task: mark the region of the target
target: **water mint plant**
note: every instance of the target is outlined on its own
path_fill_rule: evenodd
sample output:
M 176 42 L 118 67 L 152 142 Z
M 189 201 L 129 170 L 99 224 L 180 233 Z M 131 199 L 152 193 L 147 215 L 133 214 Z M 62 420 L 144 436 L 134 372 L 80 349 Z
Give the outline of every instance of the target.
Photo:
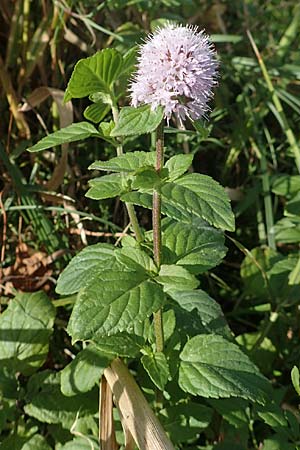
M 140 412 L 140 396 L 129 395 L 136 388 L 125 363 L 136 371 L 138 384 L 147 389 L 148 396 L 176 448 L 181 448 L 180 439 L 171 425 L 173 416 L 195 404 L 195 395 L 204 399 L 236 398 L 264 404 L 268 396 L 269 385 L 254 364 L 235 342 L 218 303 L 200 288 L 202 274 L 218 265 L 225 255 L 224 231 L 234 231 L 234 217 L 227 194 L 219 183 L 207 175 L 188 172 L 194 157 L 190 154 L 176 154 L 165 161 L 164 152 L 165 146 L 164 131 L 174 115 L 179 121 L 188 120 L 191 126 L 208 111 L 213 88 L 216 84 L 218 64 L 216 54 L 206 35 L 194 27 L 169 25 L 156 31 L 140 48 L 136 66 L 136 53 L 134 49 L 123 55 L 113 48 L 108 48 L 77 62 L 65 92 L 65 100 L 88 97 L 91 103 L 84 111 L 85 121 L 75 123 L 44 138 L 28 150 L 35 152 L 58 145 L 92 137 L 103 140 L 115 149 L 115 156 L 108 160 L 97 160 L 89 168 L 100 173 L 91 180 L 86 196 L 96 201 L 118 197 L 125 203 L 130 221 L 130 233 L 123 238 L 120 245 L 100 242 L 86 247 L 73 258 L 57 280 L 56 292 L 63 297 L 77 294 L 67 329 L 73 343 L 85 343 L 76 357 L 61 373 L 61 392 L 70 397 L 91 391 L 102 376 L 106 379 L 113 393 L 125 427 L 139 448 L 174 448 L 162 431 L 155 433 L 160 425 L 148 428 L 154 422 Z M 136 149 L 134 137 L 155 132 L 155 151 Z M 136 206 L 152 210 L 152 230 L 145 230 L 137 220 Z M 212 416 L 212 407 L 208 400 L 200 405 L 203 421 L 209 423 Z M 133 105 L 120 107 L 129 95 L 124 90 L 126 81 Z M 123 391 L 128 394 L 129 412 L 124 411 Z M 157 447 L 145 443 L 145 437 L 155 440 Z

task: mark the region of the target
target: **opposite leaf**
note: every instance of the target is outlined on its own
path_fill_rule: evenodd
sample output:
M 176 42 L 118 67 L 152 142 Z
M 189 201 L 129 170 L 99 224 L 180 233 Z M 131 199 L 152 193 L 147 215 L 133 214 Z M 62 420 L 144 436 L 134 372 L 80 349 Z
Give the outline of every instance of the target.
M 215 227 L 230 231 L 234 231 L 234 216 L 231 209 L 229 199 L 223 187 L 209 176 L 194 173 L 184 176 L 172 183 L 166 183 L 162 186 L 161 191 L 163 199 L 166 199 L 170 206 L 181 212 L 194 215 L 203 219 Z
M 180 154 L 172 157 L 166 162 L 165 167 L 168 169 L 169 173 L 169 177 L 170 181 L 171 181 L 175 180 L 181 176 L 188 170 L 192 163 L 194 155 L 192 154 Z
M 150 105 L 144 105 L 138 108 L 132 107 L 125 107 L 121 109 L 118 123 L 110 135 L 114 137 L 125 136 L 139 135 L 149 133 L 155 130 L 161 122 L 163 118 L 163 107 L 157 107 L 153 112 Z
M 263 404 L 265 403 L 268 397 L 270 387 L 267 380 L 261 375 L 256 367 L 244 353 L 234 344 L 220 336 L 211 334 L 209 335 L 199 335 L 194 337 L 188 341 L 180 355 L 179 385 L 185 391 L 195 395 L 214 398 L 239 397 Z
M 203 219 L 217 228 L 232 231 L 234 230 L 234 216 L 230 206 L 230 201 L 223 187 L 207 175 L 191 174 L 180 178 L 174 182 L 167 182 L 162 185 L 160 190 L 162 197 L 162 213 L 170 217 L 183 222 L 190 223 L 199 218 Z M 152 209 L 152 197 L 150 193 L 129 192 L 121 196 L 123 201 L 139 205 L 148 208 Z
M 92 164 L 88 169 L 94 169 L 106 171 L 117 172 L 133 172 L 145 166 L 154 166 L 155 162 L 155 152 L 150 152 L 137 151 L 124 154 L 117 157 L 112 158 L 107 161 L 97 161 Z
M 74 123 L 51 134 L 43 138 L 37 143 L 31 147 L 27 149 L 30 152 L 37 152 L 63 144 L 83 140 L 89 137 L 94 136 L 99 137 L 100 135 L 96 128 L 91 124 L 87 122 L 80 122 L 78 123 Z
M 114 49 L 105 49 L 89 57 L 78 61 L 74 69 L 65 94 L 65 102 L 73 98 L 81 98 L 97 92 L 103 92 L 110 93 L 110 89 L 113 83 L 118 77 L 122 68 L 122 55 Z
M 189 224 L 182 222 L 178 222 L 171 219 L 164 219 L 162 223 L 162 231 L 163 261 L 166 262 L 184 266 L 194 274 L 204 272 L 218 265 L 222 260 L 226 253 L 226 248 L 224 245 L 224 236 L 222 232 L 212 227 L 200 219 L 196 219 Z
M 124 184 L 124 180 L 120 174 L 111 174 L 109 175 L 105 175 L 99 178 L 93 179 L 89 181 L 90 188 L 85 195 L 87 197 L 96 200 L 100 200 L 109 198 L 113 198 L 121 194 L 125 189 Z
M 81 339 L 91 339 L 96 334 L 111 334 L 121 331 L 129 331 L 136 322 L 141 322 L 160 308 L 164 300 L 164 296 L 162 288 L 151 280 L 149 274 L 139 265 L 129 268 L 118 262 L 115 262 L 110 269 L 104 270 L 90 278 L 89 282 L 82 288 L 78 295 L 68 326 L 68 330 L 74 341 Z

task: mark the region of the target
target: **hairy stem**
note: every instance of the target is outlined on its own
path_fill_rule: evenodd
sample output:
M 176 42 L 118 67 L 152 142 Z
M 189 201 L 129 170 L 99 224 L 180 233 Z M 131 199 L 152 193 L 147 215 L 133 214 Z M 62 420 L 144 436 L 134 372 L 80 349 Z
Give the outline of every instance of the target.
M 161 263 L 161 246 L 162 248 L 161 239 L 161 196 L 160 192 L 155 190 L 153 193 L 153 208 L 152 212 L 153 232 L 153 246 L 154 260 L 158 268 L 160 267 Z M 156 133 L 156 171 L 159 172 L 162 170 L 164 162 L 164 134 L 163 130 L 164 126 L 163 120 L 158 127 Z M 164 343 L 163 326 L 162 313 L 161 309 L 154 314 L 154 327 L 156 343 L 156 352 L 163 352 Z
M 125 202 L 125 204 L 128 214 L 131 225 L 135 235 L 136 239 L 139 243 L 143 241 L 143 234 L 140 228 L 137 218 L 134 206 L 130 203 Z M 112 110 L 113 118 L 116 125 L 118 122 L 119 116 L 119 112 L 117 106 L 113 105 Z M 123 146 L 121 141 L 120 141 L 118 146 L 117 147 L 117 155 L 119 156 L 123 154 Z

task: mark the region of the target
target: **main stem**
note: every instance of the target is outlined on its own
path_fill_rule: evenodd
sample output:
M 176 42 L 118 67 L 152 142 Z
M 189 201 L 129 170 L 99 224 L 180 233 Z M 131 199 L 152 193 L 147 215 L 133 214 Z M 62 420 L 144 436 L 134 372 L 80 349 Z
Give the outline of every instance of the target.
M 135 210 L 133 204 L 124 202 L 126 203 L 125 204 L 128 214 L 131 225 L 135 235 L 136 239 L 139 243 L 143 241 L 143 235 L 138 222 Z M 119 112 L 117 106 L 112 106 L 112 111 L 113 117 L 115 124 L 117 124 L 119 117 Z M 120 141 L 117 147 L 117 156 L 119 156 L 123 154 L 123 146 L 121 142 Z
M 162 248 L 161 229 L 161 193 L 154 189 L 153 196 L 152 221 L 153 227 L 153 245 L 154 261 L 159 269 L 161 263 L 161 252 Z M 164 160 L 164 121 L 162 121 L 158 127 L 156 131 L 156 170 L 159 174 L 163 168 Z M 154 314 L 154 327 L 156 343 L 156 352 L 163 352 L 164 344 L 163 324 L 162 315 L 162 311 L 161 309 Z

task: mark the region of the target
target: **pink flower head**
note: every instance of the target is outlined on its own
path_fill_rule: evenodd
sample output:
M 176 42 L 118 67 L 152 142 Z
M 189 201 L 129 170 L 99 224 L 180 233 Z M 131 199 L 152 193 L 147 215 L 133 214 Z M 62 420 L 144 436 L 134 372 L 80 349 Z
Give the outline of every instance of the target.
M 201 118 L 210 109 L 207 105 L 208 101 L 212 96 L 212 89 L 216 84 L 218 64 L 215 51 L 203 30 L 199 32 L 197 27 L 170 24 L 162 28 L 157 29 L 140 48 L 139 52 L 137 70 L 130 87 L 132 103 L 135 107 L 141 104 L 150 104 L 153 110 L 159 105 L 164 106 L 165 116 L 169 120 L 173 112 L 177 117 L 180 123 L 188 117 L 193 120 Z

